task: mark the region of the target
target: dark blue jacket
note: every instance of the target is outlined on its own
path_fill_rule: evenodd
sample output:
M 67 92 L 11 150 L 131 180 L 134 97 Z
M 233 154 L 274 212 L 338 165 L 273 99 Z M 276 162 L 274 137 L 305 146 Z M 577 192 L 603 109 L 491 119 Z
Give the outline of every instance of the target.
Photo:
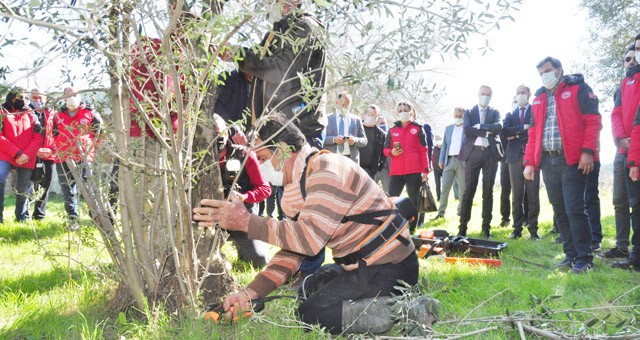
M 249 92 L 251 84 L 247 80 L 244 73 L 237 70 L 234 70 L 220 75 L 218 79 L 225 83 L 220 86 L 217 99 L 215 105 L 214 111 L 223 118 L 226 122 L 242 120 L 244 111 L 248 104 Z
M 499 111 L 488 106 L 484 124 L 480 123 L 480 112 L 477 104 L 470 110 L 465 110 L 464 117 L 464 131 L 462 145 L 459 156 L 460 160 L 466 161 L 470 155 L 477 137 L 485 137 L 488 139 L 490 152 L 494 159 L 500 160 L 504 157 L 504 151 L 499 137 L 502 127 Z M 479 129 L 474 127 L 477 123 L 481 125 Z
M 508 141 L 506 148 L 506 161 L 509 162 L 522 161 L 526 145 L 528 141 L 528 131 L 523 128 L 525 124 L 530 124 L 532 117 L 532 110 L 529 104 L 525 110 L 525 114 L 524 125 L 520 122 L 520 107 L 516 108 L 514 111 L 507 114 L 504 120 L 502 133 Z

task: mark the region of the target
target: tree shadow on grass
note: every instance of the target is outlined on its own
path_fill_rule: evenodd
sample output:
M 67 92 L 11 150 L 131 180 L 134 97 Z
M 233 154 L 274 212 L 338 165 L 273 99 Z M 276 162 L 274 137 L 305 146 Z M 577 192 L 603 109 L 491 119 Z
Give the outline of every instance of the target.
M 13 226 L 7 226 L 3 228 L 4 230 L 0 233 L 2 236 L 1 238 L 3 243 L 15 244 L 32 241 L 38 238 L 44 239 L 49 238 L 53 238 L 65 233 L 66 231 L 63 227 L 53 224 L 41 224 L 36 222 L 35 229 L 35 233 L 30 224 L 16 224 Z
M 72 281 L 77 282 L 81 280 L 83 275 L 94 275 L 89 272 L 78 269 L 67 270 L 59 269 L 52 269 L 51 271 L 30 275 L 25 273 L 16 279 L 4 279 L 0 280 L 0 291 L 5 292 L 20 292 L 27 295 L 36 293 L 40 294 L 62 286 Z

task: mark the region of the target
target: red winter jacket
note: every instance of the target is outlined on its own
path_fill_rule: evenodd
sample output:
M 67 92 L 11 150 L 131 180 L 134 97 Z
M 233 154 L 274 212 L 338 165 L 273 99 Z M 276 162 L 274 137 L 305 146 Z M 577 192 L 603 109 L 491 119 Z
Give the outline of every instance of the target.
M 567 164 L 572 165 L 578 164 L 582 153 L 586 152 L 594 155 L 594 160 L 597 160 L 597 154 L 599 150 L 599 134 L 602 127 L 601 116 L 598 110 L 598 98 L 584 81 L 582 75 L 576 74 L 564 76 L 554 93 L 559 127 L 564 152 Z M 547 101 L 548 92 L 544 87 L 537 91 L 532 105 L 533 115 L 533 124 L 528 133 L 529 139 L 525 149 L 525 153 L 523 161 L 524 166 L 532 165 L 535 169 L 539 169 L 542 157 L 542 142 L 544 127 L 546 119 Z
M 10 114 L 2 107 L 2 129 L 0 132 L 0 160 L 5 161 L 16 167 L 28 168 L 33 169 L 35 168 L 37 150 L 41 147 L 42 143 L 41 127 L 36 116 L 30 111 L 15 111 Z M 30 160 L 26 163 L 19 166 L 16 162 L 16 158 L 23 154 L 27 155 Z
M 48 148 L 54 150 L 55 148 L 53 132 L 53 119 L 57 113 L 54 111 L 45 110 L 43 115 L 46 119 L 39 121 L 42 127 L 44 138 L 42 145 L 43 148 Z M 41 159 L 50 160 L 56 162 L 57 158 L 55 152 L 52 152 L 50 156 Z
M 396 121 L 393 127 L 388 131 L 383 152 L 390 160 L 390 175 L 395 176 L 419 173 L 428 173 L 429 165 L 429 159 L 426 135 L 421 124 L 411 121 L 403 128 L 400 121 Z M 404 152 L 398 156 L 393 156 L 391 153 L 395 142 L 399 142 Z
M 54 147 L 57 158 L 56 162 L 63 162 L 69 159 L 79 162 L 83 160 L 83 155 L 86 155 L 87 162 L 93 162 L 95 155 L 96 143 L 96 137 L 99 133 L 101 128 L 102 121 L 101 116 L 82 106 L 77 109 L 76 113 L 72 118 L 66 108 L 57 113 L 54 118 L 52 130 L 54 138 Z
M 614 140 L 617 146 L 619 139 L 630 138 L 637 109 L 640 103 L 640 64 L 628 70 L 625 78 L 621 81 L 621 85 L 614 98 L 614 107 L 611 115 L 612 131 Z M 623 155 L 627 154 L 627 151 L 619 148 L 619 153 Z
M 638 107 L 632 129 L 631 136 L 630 148 L 628 152 L 628 156 L 627 161 L 629 167 L 634 166 L 640 166 L 640 107 Z

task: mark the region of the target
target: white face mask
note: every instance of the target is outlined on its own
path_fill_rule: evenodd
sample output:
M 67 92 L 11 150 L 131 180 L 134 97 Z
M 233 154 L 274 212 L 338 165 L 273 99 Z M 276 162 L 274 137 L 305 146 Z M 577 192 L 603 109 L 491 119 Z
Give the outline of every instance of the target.
M 640 53 L 636 53 L 635 58 L 636 61 L 639 65 L 640 63 Z
M 80 97 L 76 96 L 74 96 L 66 99 L 66 103 L 68 108 L 75 108 L 79 107 L 81 101 Z
M 363 121 L 363 125 L 367 127 L 372 127 L 374 126 L 376 121 L 373 117 L 369 116 L 365 116 Z
M 31 104 L 35 110 L 38 110 L 42 108 L 43 107 L 43 103 L 40 101 L 32 101 Z
M 541 77 L 542 82 L 544 87 L 549 90 L 553 89 L 556 85 L 559 78 L 555 76 L 555 70 L 553 71 L 547 72 L 542 74 Z
M 463 124 L 464 121 L 463 118 L 454 118 L 454 121 L 455 125 L 459 126 Z
M 270 158 L 260 165 L 260 171 L 264 178 L 274 186 L 283 186 L 284 173 L 281 171 L 276 171 L 272 163 L 272 159 Z
M 481 95 L 478 96 L 479 102 L 479 104 L 481 107 L 485 107 L 489 105 L 491 98 L 491 96 Z
M 409 121 L 411 117 L 411 112 L 400 112 L 399 114 L 399 118 L 402 123 L 405 123 Z
M 516 100 L 519 106 L 524 106 L 528 104 L 528 96 L 523 94 L 519 94 L 521 95 L 516 95 Z
M 267 21 L 271 24 L 272 24 L 278 21 L 282 16 L 281 11 L 282 13 L 283 4 L 281 3 L 275 2 L 277 3 L 273 3 L 268 13 L 267 14 Z

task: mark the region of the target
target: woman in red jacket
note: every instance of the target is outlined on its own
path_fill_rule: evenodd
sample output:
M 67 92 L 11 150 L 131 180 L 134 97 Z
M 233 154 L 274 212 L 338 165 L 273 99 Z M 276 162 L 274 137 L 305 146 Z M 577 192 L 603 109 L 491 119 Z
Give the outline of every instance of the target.
M 415 122 L 415 111 L 413 105 L 409 103 L 403 102 L 398 104 L 397 109 L 399 120 L 394 123 L 387 134 L 385 144 L 384 153 L 390 160 L 390 169 L 389 173 L 390 177 L 389 192 L 389 196 L 399 196 L 402 192 L 405 186 L 410 200 L 417 206 L 421 182 L 427 180 L 429 165 L 429 160 L 426 135 L 421 124 Z M 410 230 L 413 234 L 417 224 L 417 215 L 410 225 Z
M 36 192 L 42 192 L 35 202 L 32 218 L 36 220 L 44 219 L 46 214 L 46 210 L 55 164 L 56 156 L 53 152 L 54 146 L 54 141 L 52 131 L 53 123 L 53 119 L 55 115 L 55 111 L 51 111 L 45 106 L 47 97 L 37 89 L 32 89 L 31 91 L 29 107 L 33 110 L 41 125 L 42 129 L 43 141 L 42 146 L 38 151 L 36 155 L 41 159 L 44 172 L 44 177 L 39 181 L 34 181 L 34 187 Z
M 0 194 L 0 223 L 3 222 L 2 213 L 4 209 L 4 194 L 7 177 L 12 167 L 16 168 L 16 194 L 15 217 L 18 222 L 24 222 L 28 215 L 28 197 L 30 189 L 30 180 L 36 161 L 36 153 L 42 144 L 41 126 L 37 118 L 29 108 L 25 107 L 24 89 L 13 89 L 7 94 L 5 102 L 0 110 L 2 115 L 0 122 L 2 126 L 0 133 Z

